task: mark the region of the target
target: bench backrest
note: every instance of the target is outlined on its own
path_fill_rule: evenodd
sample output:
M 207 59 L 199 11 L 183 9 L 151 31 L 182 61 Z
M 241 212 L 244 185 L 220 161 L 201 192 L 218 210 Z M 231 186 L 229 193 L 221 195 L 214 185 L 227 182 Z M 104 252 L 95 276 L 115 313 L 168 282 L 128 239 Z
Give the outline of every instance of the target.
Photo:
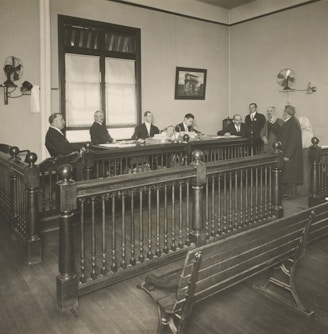
M 180 279 L 179 286 L 177 292 L 175 310 L 179 311 L 189 312 L 189 307 L 185 304 L 191 304 L 224 290 L 261 272 L 289 258 L 297 257 L 304 249 L 306 241 L 304 235 L 306 236 L 312 220 L 311 210 L 307 210 L 295 215 L 277 220 L 225 238 L 188 251 Z

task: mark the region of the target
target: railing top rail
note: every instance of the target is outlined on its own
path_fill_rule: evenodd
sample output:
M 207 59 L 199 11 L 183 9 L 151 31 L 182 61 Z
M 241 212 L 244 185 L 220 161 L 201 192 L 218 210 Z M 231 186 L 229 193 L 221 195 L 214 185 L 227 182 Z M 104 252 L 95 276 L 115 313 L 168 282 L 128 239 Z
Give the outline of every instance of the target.
M 83 181 L 77 182 L 77 197 L 91 196 L 101 194 L 110 191 L 114 191 L 123 190 L 163 183 L 172 181 L 188 179 L 192 177 L 196 176 L 196 170 L 191 164 L 190 166 L 169 168 L 160 170 L 151 170 L 146 173 L 128 174 L 116 176 L 115 178 L 107 178 Z
M 175 167 L 159 170 L 152 170 L 146 173 L 128 174 L 116 176 L 115 178 L 106 178 L 90 180 L 80 181 L 76 183 L 77 191 L 77 197 L 83 197 L 97 195 L 110 191 L 114 191 L 130 189 L 138 187 L 149 186 L 162 183 L 188 179 L 196 177 L 197 173 L 195 166 L 191 164 L 190 166 Z M 237 159 L 234 160 L 206 163 L 207 174 L 235 170 L 246 166 L 248 167 L 265 165 L 270 164 L 275 164 L 277 160 L 277 156 L 274 154 L 267 154 L 250 157 Z
M 274 153 L 270 154 L 262 154 L 253 156 L 243 157 L 237 158 L 233 160 L 226 160 L 210 162 L 206 163 L 207 169 L 207 174 L 236 170 L 242 168 L 254 167 L 264 165 L 273 164 L 278 162 L 278 155 Z

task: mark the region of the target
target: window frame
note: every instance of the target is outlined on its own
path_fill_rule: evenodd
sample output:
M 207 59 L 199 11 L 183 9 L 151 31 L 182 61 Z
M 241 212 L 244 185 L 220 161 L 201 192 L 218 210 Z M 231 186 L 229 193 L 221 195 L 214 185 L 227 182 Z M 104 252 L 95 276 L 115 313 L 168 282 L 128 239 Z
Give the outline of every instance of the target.
M 58 50 L 59 84 L 60 112 L 66 120 L 66 101 L 65 54 L 68 53 L 72 54 L 91 55 L 98 56 L 100 60 L 100 80 L 101 108 L 106 112 L 105 79 L 105 61 L 106 57 L 124 59 L 131 59 L 135 61 L 136 97 L 137 123 L 140 124 L 141 118 L 141 35 L 140 28 L 126 26 L 74 17 L 62 15 L 58 15 Z M 69 25 L 94 29 L 99 30 L 99 47 L 95 49 L 72 46 L 65 46 L 65 27 Z M 135 39 L 135 53 L 104 50 L 104 37 L 107 32 L 111 32 L 131 36 Z M 71 131 L 78 130 L 87 130 L 91 125 L 80 127 L 68 127 L 65 129 Z M 130 125 L 118 126 L 120 125 L 111 126 L 109 123 L 108 128 L 125 128 L 130 126 Z M 136 126 L 136 124 L 131 124 L 132 127 Z

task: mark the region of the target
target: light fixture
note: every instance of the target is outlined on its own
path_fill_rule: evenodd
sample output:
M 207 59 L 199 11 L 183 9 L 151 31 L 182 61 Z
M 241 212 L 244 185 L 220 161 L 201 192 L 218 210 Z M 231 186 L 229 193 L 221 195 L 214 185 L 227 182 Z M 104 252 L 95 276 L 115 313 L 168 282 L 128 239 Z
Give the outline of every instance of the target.
M 18 80 L 22 77 L 23 73 L 23 65 L 20 59 L 13 56 L 9 56 L 5 61 L 3 69 L 7 79 L 4 83 L 0 85 L 0 87 L 4 89 L 4 104 L 8 106 L 8 98 L 16 98 L 20 97 L 24 95 L 30 95 L 32 90 L 33 86 L 30 82 L 24 81 L 20 89 L 21 93 L 20 95 L 13 96 L 12 93 L 16 90 L 17 86 L 14 82 Z

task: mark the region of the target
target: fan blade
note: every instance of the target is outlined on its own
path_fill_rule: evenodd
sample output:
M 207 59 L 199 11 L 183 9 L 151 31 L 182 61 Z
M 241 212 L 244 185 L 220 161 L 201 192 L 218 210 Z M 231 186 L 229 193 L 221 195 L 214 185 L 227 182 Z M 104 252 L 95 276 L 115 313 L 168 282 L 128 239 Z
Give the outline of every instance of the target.
M 278 78 L 283 79 L 287 78 L 286 77 L 281 71 L 278 75 Z

